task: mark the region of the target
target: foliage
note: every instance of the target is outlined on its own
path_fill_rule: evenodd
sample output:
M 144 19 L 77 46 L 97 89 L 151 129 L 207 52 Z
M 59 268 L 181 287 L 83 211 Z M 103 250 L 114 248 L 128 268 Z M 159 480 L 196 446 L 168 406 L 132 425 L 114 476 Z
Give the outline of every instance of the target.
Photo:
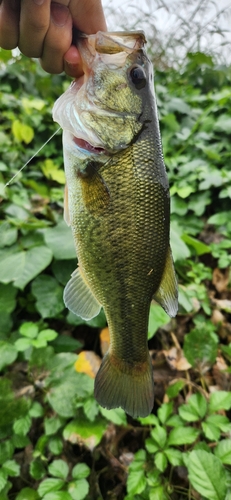
M 1 105 L 0 128 L 0 347 L 0 499 L 5 500 L 56 500 L 107 499 L 180 500 L 184 498 L 226 500 L 230 497 L 231 431 L 230 417 L 231 401 L 230 384 L 231 332 L 230 317 L 231 309 L 229 268 L 231 257 L 230 248 L 231 226 L 230 219 L 231 178 L 229 166 L 231 151 L 230 67 L 217 66 L 213 59 L 201 53 L 189 53 L 181 71 L 170 68 L 165 71 L 156 71 L 156 90 L 165 158 L 172 195 L 171 240 L 179 281 L 179 316 L 171 321 L 156 303 L 151 306 L 148 330 L 156 383 L 156 403 L 152 414 L 144 419 L 132 420 L 120 409 L 109 411 L 99 407 L 93 397 L 93 380 L 99 366 L 101 356 L 109 342 L 104 313 L 87 323 L 66 310 L 63 301 L 63 289 L 76 265 L 75 251 L 70 230 L 63 221 L 63 164 L 60 132 L 41 150 L 42 145 L 57 129 L 51 118 L 52 104 L 69 84 L 63 76 L 47 76 L 36 62 L 1 50 L 0 55 L 0 89 Z M 4 186 L 38 149 L 38 154 L 21 174 L 8 186 Z

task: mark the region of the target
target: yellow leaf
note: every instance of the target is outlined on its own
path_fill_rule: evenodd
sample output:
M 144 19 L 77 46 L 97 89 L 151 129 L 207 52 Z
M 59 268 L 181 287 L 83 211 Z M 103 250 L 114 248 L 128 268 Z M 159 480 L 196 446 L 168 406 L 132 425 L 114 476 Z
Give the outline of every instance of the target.
M 46 159 L 43 163 L 41 168 L 44 174 L 47 178 L 55 181 L 59 183 L 60 184 L 65 184 L 65 174 L 63 170 L 59 169 L 55 163 L 50 159 Z
M 33 128 L 28 125 L 22 124 L 21 125 L 21 136 L 23 141 L 27 144 L 28 144 L 33 140 L 34 136 L 34 132 Z
M 90 376 L 91 378 L 95 378 L 97 372 L 99 368 L 101 363 L 101 359 L 92 351 L 82 351 L 78 356 L 77 360 L 75 363 L 75 370 L 80 373 L 84 373 Z
M 44 100 L 36 98 L 35 98 L 31 100 L 25 97 L 21 99 L 21 102 L 23 107 L 28 114 L 31 114 L 31 110 L 35 109 L 39 111 L 43 109 L 45 105 L 46 104 Z
M 108 350 L 110 343 L 110 339 L 109 330 L 107 326 L 106 328 L 102 329 L 100 333 L 100 346 L 102 355 L 104 355 Z
M 20 142 L 24 141 L 27 145 L 28 144 L 33 140 L 34 136 L 34 132 L 33 128 L 28 125 L 24 124 L 18 120 L 14 120 L 14 122 L 12 124 L 12 132 L 16 140 Z
M 12 132 L 14 136 L 17 141 L 22 142 L 21 129 L 21 122 L 18 120 L 14 120 L 12 124 Z

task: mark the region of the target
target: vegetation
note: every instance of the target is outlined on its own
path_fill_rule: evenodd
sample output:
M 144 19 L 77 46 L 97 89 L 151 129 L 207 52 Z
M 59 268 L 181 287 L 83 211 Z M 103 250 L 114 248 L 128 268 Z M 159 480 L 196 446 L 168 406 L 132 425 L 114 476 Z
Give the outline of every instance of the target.
M 231 68 L 217 65 L 215 60 L 202 53 L 189 53 L 182 70 L 156 71 L 156 90 L 165 158 L 172 195 L 171 240 L 179 283 L 179 315 L 171 321 L 158 305 L 152 303 L 149 324 L 149 346 L 153 361 L 157 401 L 150 417 L 133 420 L 120 409 L 108 411 L 99 407 L 93 397 L 94 377 L 109 340 L 104 313 L 87 323 L 65 309 L 62 296 L 64 286 L 77 263 L 70 230 L 63 221 L 63 195 L 64 175 L 60 132 L 42 149 L 23 172 L 6 188 L 6 183 L 58 128 L 51 118 L 52 104 L 68 85 L 64 76 L 47 76 L 35 62 L 1 50 L 0 83 L 1 112 L 0 121 L 0 356 L 0 500 L 79 500 L 83 499 L 170 500 L 228 500 L 231 496 L 231 426 L 230 422 L 231 296 L 229 267 L 231 260 L 231 173 L 229 168 L 231 155 Z

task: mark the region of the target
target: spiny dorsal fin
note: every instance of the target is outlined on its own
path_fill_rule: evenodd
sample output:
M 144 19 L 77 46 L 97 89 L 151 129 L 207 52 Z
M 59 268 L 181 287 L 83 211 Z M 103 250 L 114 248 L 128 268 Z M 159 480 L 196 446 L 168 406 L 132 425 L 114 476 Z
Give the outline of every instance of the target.
M 153 298 L 159 303 L 170 317 L 174 317 L 177 313 L 178 309 L 178 290 L 177 281 L 175 273 L 171 250 L 170 246 L 167 255 L 165 267 L 160 285 L 158 289 Z
M 100 312 L 101 306 L 94 296 L 85 280 L 84 280 L 82 276 L 79 268 L 77 268 L 72 274 L 71 278 L 68 282 L 64 290 L 64 302 L 67 308 L 75 314 L 86 320 L 89 320 L 96 316 Z

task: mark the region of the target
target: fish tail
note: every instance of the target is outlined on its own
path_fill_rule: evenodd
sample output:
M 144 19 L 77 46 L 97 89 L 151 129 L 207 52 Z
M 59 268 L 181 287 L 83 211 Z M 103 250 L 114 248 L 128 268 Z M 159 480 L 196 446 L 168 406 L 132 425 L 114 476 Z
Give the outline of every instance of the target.
M 147 352 L 147 359 L 143 362 L 133 363 L 129 363 L 116 357 L 116 356 L 108 351 L 104 357 L 101 365 L 95 380 L 95 397 L 99 404 L 103 407 L 110 409 L 121 407 L 130 415 L 134 418 L 138 417 L 144 417 L 150 414 L 152 410 L 154 402 L 154 385 L 152 365 L 149 353 Z

